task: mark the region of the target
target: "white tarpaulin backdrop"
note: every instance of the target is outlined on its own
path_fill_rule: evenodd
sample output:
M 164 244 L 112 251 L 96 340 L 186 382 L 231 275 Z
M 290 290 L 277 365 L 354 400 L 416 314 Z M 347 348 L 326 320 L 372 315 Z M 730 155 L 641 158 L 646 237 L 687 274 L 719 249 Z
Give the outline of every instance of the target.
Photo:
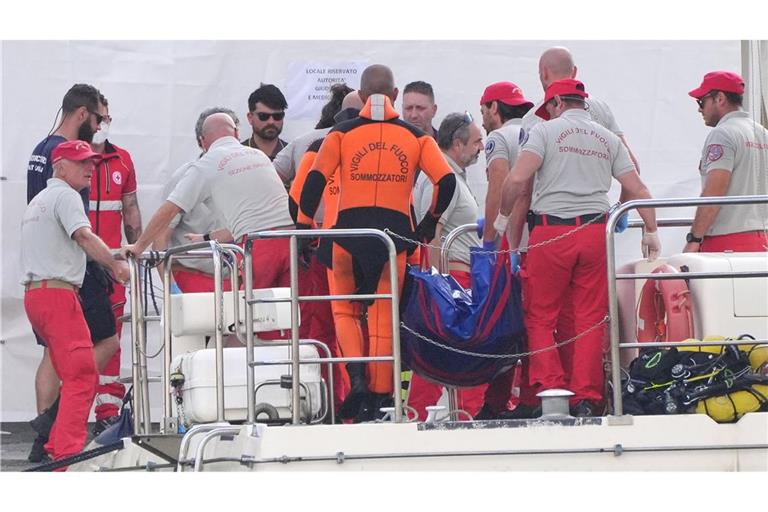
M 609 102 L 639 161 L 643 178 L 655 197 L 696 196 L 700 191 L 697 163 L 707 130 L 688 91 L 698 86 L 704 73 L 715 69 L 742 70 L 739 41 L 642 41 L 622 42 L 600 41 L 249 41 L 214 42 L 85 41 L 3 42 L 0 51 L 2 62 L 2 130 L 0 140 L 2 155 L 2 252 L 2 315 L 0 355 L 2 362 L 0 413 L 4 422 L 31 419 L 35 408 L 33 381 L 41 351 L 35 342 L 23 310 L 18 261 L 19 225 L 26 201 L 26 166 L 32 148 L 48 133 L 65 92 L 73 83 L 84 82 L 97 86 L 108 98 L 113 121 L 110 140 L 132 152 L 138 175 L 140 202 L 145 223 L 158 206 L 160 188 L 173 170 L 198 154 L 192 130 L 200 110 L 215 105 L 230 106 L 241 116 L 244 137 L 251 133 L 246 121 L 247 97 L 261 82 L 277 84 L 289 99 L 301 93 L 302 86 L 296 72 L 313 63 L 389 64 L 401 89 L 409 81 L 424 80 L 434 85 L 438 110 L 435 126 L 447 113 L 468 110 L 479 121 L 479 98 L 485 86 L 495 81 L 510 80 L 522 87 L 527 97 L 537 102 L 543 96 L 537 73 L 538 56 L 551 45 L 567 45 L 574 54 L 581 78 L 590 94 Z M 291 104 L 283 136 L 287 141 L 311 129 L 318 119 L 291 115 Z M 619 236 L 618 257 L 623 260 L 640 258 L 638 230 Z M 470 183 L 481 200 L 485 194 L 483 157 L 470 171 Z M 682 249 L 682 229 L 662 236 L 665 255 Z M 130 347 L 127 335 L 123 341 L 123 374 L 130 374 Z M 678 210 L 661 212 L 661 216 L 686 216 L 693 211 Z M 156 335 L 149 343 L 150 354 L 160 346 Z M 157 360 L 152 363 L 155 373 L 159 373 Z

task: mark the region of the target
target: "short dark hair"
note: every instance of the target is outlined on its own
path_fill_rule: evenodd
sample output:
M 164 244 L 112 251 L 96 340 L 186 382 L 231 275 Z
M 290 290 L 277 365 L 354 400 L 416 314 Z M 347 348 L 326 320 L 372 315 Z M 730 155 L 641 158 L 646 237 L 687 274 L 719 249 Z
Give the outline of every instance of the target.
M 62 101 L 62 109 L 63 113 L 68 114 L 73 112 L 80 107 L 84 106 L 91 112 L 98 110 L 98 104 L 102 96 L 98 89 L 88 84 L 75 84 L 66 93 Z
M 502 123 L 509 121 L 507 120 L 522 118 L 533 106 L 527 103 L 521 105 L 513 106 L 500 101 L 496 101 L 498 108 L 498 110 Z M 493 102 L 485 103 L 486 108 L 490 108 Z
M 249 112 L 253 112 L 256 108 L 256 104 L 260 102 L 272 109 L 281 110 L 287 109 L 288 105 L 285 97 L 278 87 L 272 84 L 267 84 L 261 83 L 259 88 L 252 92 L 248 99 L 248 104 Z
M 99 102 L 106 107 L 110 106 L 109 105 L 107 98 L 100 92 L 99 95 Z
M 744 95 L 732 92 L 720 91 L 724 94 L 729 103 L 738 106 L 742 106 L 743 102 L 743 96 Z
M 414 92 L 415 93 L 419 93 L 428 96 L 433 103 L 435 98 L 434 93 L 432 86 L 428 83 L 423 81 L 415 81 L 406 85 L 404 89 L 403 94 Z
M 466 114 L 456 113 L 451 113 L 444 118 L 439 127 L 437 135 L 438 137 L 437 141 L 440 148 L 445 151 L 449 149 L 452 145 L 454 140 L 458 139 L 465 143 L 469 140 L 469 122 Z
M 331 96 L 328 102 L 322 107 L 320 119 L 314 129 L 319 129 L 332 127 L 335 123 L 334 116 L 341 110 L 341 106 L 345 96 L 355 90 L 351 88 L 344 83 L 336 83 L 330 87 Z

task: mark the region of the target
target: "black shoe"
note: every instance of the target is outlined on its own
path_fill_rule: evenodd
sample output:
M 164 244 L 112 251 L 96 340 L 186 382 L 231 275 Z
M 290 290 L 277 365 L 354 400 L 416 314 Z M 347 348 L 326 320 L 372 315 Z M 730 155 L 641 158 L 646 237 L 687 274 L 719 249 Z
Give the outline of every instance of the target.
M 393 407 L 394 403 L 393 398 L 391 394 L 383 394 L 373 393 L 374 419 L 383 419 L 386 413 L 381 411 L 381 408 Z
M 367 382 L 365 363 L 348 363 L 346 366 L 347 373 L 349 374 L 351 387 L 350 391 L 340 407 L 338 416 L 342 419 L 352 419 L 358 417 L 361 409 L 369 398 L 370 393 Z M 371 403 L 369 407 L 374 406 Z
M 96 437 L 103 432 L 108 428 L 119 420 L 119 415 L 108 417 L 101 420 L 97 420 L 92 429 L 92 436 Z
M 581 400 L 575 405 L 570 408 L 570 414 L 575 417 L 592 417 L 601 415 L 601 411 L 599 406 L 597 403 L 587 400 Z
M 478 421 L 495 419 L 499 416 L 493 412 L 488 404 L 484 403 L 482 407 L 474 417 L 473 419 Z
M 378 409 L 375 407 L 378 402 L 377 395 L 371 392 L 366 392 L 362 397 L 359 403 L 359 407 L 357 413 L 354 417 L 354 423 L 359 423 L 376 421 Z
M 30 462 L 37 463 L 50 462 L 51 460 L 44 447 L 44 445 L 48 442 L 48 438 L 38 435 L 33 442 L 31 450 L 28 456 L 28 461 Z
M 50 407 L 46 409 L 30 422 L 31 427 L 42 437 L 48 438 L 50 434 L 50 431 L 56 419 L 59 403 L 59 397 L 55 401 Z
M 531 419 L 540 417 L 542 413 L 541 407 L 540 405 L 532 406 L 520 403 L 515 409 L 508 411 L 504 411 L 498 415 L 499 419 L 509 420 L 512 419 Z

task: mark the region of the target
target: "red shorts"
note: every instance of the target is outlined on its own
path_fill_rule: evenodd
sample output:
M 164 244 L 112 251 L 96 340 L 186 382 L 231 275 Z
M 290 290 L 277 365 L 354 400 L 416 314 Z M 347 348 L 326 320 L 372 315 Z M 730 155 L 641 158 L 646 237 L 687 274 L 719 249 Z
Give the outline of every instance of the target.
M 768 251 L 768 237 L 765 231 L 757 231 L 745 232 L 711 236 L 705 236 L 700 247 L 700 252 L 722 252 L 726 251 L 739 252 L 764 252 Z
M 185 270 L 172 270 L 174 280 L 183 293 L 194 293 L 213 292 L 215 287 L 213 276 L 199 271 L 190 269 Z M 231 280 L 227 277 L 223 279 L 223 287 L 224 291 L 231 291 Z

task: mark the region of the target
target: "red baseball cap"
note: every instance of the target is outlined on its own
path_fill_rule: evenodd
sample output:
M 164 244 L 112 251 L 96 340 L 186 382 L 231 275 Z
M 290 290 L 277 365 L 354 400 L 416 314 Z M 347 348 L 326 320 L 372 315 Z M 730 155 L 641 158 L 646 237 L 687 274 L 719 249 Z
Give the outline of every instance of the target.
M 586 92 L 583 82 L 573 79 L 563 79 L 552 82 L 546 90 L 544 101 L 537 111 L 535 112 L 537 116 L 545 120 L 549 120 L 550 116 L 545 107 L 548 102 L 556 96 L 571 95 L 576 95 L 586 99 L 589 96 Z
M 528 105 L 532 107 L 533 103 L 525 99 L 523 93 L 522 89 L 512 82 L 497 82 L 487 86 L 480 100 L 480 105 L 495 101 L 499 101 L 511 106 Z
M 735 73 L 727 71 L 714 71 L 705 74 L 701 85 L 696 89 L 689 92 L 689 96 L 699 99 L 713 90 L 743 94 L 745 89 L 743 77 Z
M 52 152 L 53 164 L 63 159 L 75 161 L 81 161 L 92 158 L 97 161 L 101 160 L 101 154 L 94 152 L 89 143 L 79 140 L 65 141 L 55 147 Z

